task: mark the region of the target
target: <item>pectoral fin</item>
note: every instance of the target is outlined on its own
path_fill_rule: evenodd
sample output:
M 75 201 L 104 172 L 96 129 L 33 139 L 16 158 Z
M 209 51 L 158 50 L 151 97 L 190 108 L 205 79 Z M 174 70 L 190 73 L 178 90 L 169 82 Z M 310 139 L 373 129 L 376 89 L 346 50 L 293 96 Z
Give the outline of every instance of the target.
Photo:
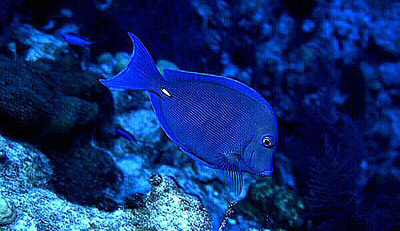
M 240 157 L 234 156 L 237 155 L 232 153 L 228 154 L 227 153 L 223 154 L 219 154 L 217 158 L 218 165 L 221 170 L 220 173 L 222 174 L 225 184 L 227 184 L 229 188 L 233 189 L 234 190 L 236 195 L 239 196 L 241 195 L 243 188 L 243 180 L 241 166 L 241 161 Z

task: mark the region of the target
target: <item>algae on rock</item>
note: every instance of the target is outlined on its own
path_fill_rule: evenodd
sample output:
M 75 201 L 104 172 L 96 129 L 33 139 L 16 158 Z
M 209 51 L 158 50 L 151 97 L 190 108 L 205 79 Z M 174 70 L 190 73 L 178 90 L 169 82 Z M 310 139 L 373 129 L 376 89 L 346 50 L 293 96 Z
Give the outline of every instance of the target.
M 204 207 L 200 199 L 194 196 L 186 194 L 183 191 L 172 177 L 157 174 L 150 177 L 150 182 L 153 186 L 150 192 L 148 192 L 144 198 L 145 207 L 131 211 L 141 220 L 142 226 L 145 230 L 155 229 L 153 230 L 173 231 L 178 230 L 189 231 L 204 231 L 211 230 L 211 218 L 210 216 Z
M 262 222 L 269 226 L 271 225 L 275 228 L 286 229 L 296 229 L 303 227 L 304 223 L 301 212 L 304 210 L 304 205 L 301 199 L 298 198 L 294 192 L 286 187 L 274 184 L 271 179 L 266 179 L 253 184 L 250 188 L 247 196 L 243 201 L 239 202 L 238 206 L 243 213 L 252 217 L 257 217 Z M 269 224 L 269 220 L 273 220 L 274 224 Z

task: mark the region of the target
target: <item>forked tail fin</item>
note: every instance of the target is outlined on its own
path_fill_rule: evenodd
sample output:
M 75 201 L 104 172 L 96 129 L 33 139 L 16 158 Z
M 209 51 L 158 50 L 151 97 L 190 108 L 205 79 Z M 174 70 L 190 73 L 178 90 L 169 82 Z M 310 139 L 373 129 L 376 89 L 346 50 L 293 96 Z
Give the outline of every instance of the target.
M 110 88 L 124 89 L 145 90 L 160 93 L 160 88 L 162 77 L 149 53 L 141 41 L 132 33 L 128 32 L 134 46 L 134 50 L 127 67 L 115 76 L 109 79 L 105 79 L 99 80 L 102 84 Z

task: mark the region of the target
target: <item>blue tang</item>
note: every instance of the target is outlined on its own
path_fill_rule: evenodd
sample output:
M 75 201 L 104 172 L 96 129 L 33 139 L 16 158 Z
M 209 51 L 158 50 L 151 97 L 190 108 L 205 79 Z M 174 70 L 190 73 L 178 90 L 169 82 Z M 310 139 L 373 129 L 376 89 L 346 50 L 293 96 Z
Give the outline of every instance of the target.
M 178 145 L 181 150 L 193 159 L 211 168 L 221 170 L 223 174 L 234 187 L 236 192 L 241 193 L 243 185 L 242 172 L 263 176 L 271 175 L 273 171 L 273 157 L 276 150 L 278 138 L 278 128 L 276 115 L 268 102 L 257 92 L 243 83 L 226 77 L 178 70 L 164 69 L 164 78 L 158 70 L 148 51 L 139 39 L 133 34 L 129 33 L 134 46 L 134 52 L 126 68 L 111 79 L 100 80 L 102 84 L 110 88 L 142 90 L 148 91 L 153 107 L 161 125 L 168 137 Z

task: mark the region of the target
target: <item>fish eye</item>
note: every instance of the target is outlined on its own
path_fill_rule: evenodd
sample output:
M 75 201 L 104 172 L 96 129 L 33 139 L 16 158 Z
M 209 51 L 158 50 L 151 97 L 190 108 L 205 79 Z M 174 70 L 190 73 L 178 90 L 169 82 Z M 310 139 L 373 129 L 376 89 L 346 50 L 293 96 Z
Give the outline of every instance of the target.
M 273 138 L 270 136 L 264 136 L 262 139 L 262 144 L 267 148 L 272 148 L 274 145 Z

